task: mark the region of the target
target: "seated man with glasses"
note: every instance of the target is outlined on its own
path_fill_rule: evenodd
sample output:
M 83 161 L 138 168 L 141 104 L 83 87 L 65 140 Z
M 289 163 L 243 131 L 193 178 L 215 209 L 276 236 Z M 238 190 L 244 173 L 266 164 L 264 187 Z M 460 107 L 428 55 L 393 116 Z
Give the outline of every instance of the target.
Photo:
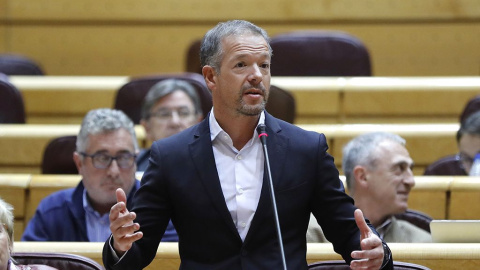
M 202 118 L 201 101 L 194 87 L 189 82 L 178 79 L 167 79 L 159 82 L 151 88 L 145 97 L 142 108 L 141 115 L 141 124 L 144 128 L 146 133 L 146 138 L 151 142 L 173 135 L 199 122 Z M 144 171 L 149 163 L 150 149 L 143 149 L 137 157 L 137 171 Z
M 470 115 L 461 125 L 456 137 L 459 152 L 458 154 L 445 157 L 438 160 L 433 163 L 426 168 L 424 175 L 456 175 L 465 176 L 469 175 L 475 155 L 480 152 L 480 111 Z
M 42 200 L 37 209 L 35 214 L 28 224 L 22 237 L 22 241 L 79 241 L 102 242 L 110 236 L 109 221 L 109 210 L 116 202 L 116 189 L 121 188 L 125 190 L 128 197 L 132 198 L 139 185 L 139 181 L 135 179 L 136 166 L 135 159 L 138 149 L 138 144 L 135 133 L 133 122 L 121 111 L 109 109 L 99 109 L 88 112 L 83 120 L 76 142 L 76 150 L 72 156 L 82 178 L 77 187 L 59 191 L 50 195 Z M 132 207 L 129 202 L 128 209 Z

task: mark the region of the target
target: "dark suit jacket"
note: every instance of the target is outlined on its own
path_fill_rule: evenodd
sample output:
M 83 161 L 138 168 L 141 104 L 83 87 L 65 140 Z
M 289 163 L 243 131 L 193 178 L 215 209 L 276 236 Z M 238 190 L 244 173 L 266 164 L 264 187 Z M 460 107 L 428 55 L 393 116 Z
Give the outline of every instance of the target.
M 155 142 L 152 147 L 150 164 L 143 177 L 141 186 L 134 198 L 134 211 L 137 215 L 137 220 L 144 235 L 142 239 L 136 242 L 118 264 L 114 265 L 107 241 L 103 252 L 104 264 L 107 269 L 140 269 L 148 265 L 154 258 L 158 245 L 170 218 L 176 227 L 179 237 L 179 249 L 181 260 L 181 269 L 226 269 L 230 270 L 243 269 L 281 269 L 282 267 L 267 181 L 264 177 L 260 200 L 249 230 L 244 242 L 242 242 L 225 203 L 213 155 L 208 117 L 201 123 L 171 137 Z M 351 261 L 350 252 L 359 248 L 359 234 L 353 215 L 355 209 L 352 199 L 346 195 L 332 157 L 326 153 L 328 147 L 324 135 L 314 132 L 309 132 L 277 119 L 266 113 L 266 123 L 268 135 L 267 145 L 288 270 L 307 269 L 306 256 L 306 232 L 311 211 L 315 215 L 323 229 L 327 239 L 333 243 L 336 252 L 340 253 L 347 262 Z

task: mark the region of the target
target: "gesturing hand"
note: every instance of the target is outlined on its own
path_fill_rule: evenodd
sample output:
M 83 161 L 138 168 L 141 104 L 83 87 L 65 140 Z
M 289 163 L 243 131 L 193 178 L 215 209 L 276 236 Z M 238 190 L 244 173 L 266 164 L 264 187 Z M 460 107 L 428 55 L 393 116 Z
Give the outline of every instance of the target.
M 124 191 L 119 187 L 116 191 L 117 203 L 111 208 L 109 216 L 110 224 L 110 229 L 112 233 L 113 239 L 113 247 L 119 257 L 121 257 L 126 251 L 130 249 L 133 243 L 143 237 L 143 233 L 139 231 L 140 225 L 137 223 L 132 223 L 136 216 L 135 212 L 128 212 L 126 205 L 126 195 Z
M 383 262 L 384 256 L 384 251 L 381 239 L 377 235 L 373 233 L 369 226 L 367 225 L 362 212 L 360 209 L 357 209 L 354 214 L 356 223 L 360 231 L 360 239 L 361 251 L 354 251 L 350 254 L 353 259 L 350 264 L 351 269 L 362 269 L 377 270 L 381 268 Z

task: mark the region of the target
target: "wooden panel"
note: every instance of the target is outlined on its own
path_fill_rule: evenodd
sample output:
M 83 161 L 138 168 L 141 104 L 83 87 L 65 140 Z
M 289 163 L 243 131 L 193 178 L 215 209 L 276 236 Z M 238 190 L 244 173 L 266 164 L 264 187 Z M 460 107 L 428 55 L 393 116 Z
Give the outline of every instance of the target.
M 412 190 L 409 196 L 408 206 L 409 208 L 423 212 L 435 219 L 447 219 L 447 211 L 448 201 L 447 195 L 453 178 L 446 176 L 415 176 L 415 186 Z
M 459 124 L 336 124 L 331 125 L 298 125 L 307 130 L 311 130 L 325 134 L 327 138 L 334 141 L 330 145 L 330 152 L 335 158 L 335 163 L 340 169 L 342 161 L 342 152 L 343 148 L 350 140 L 359 135 L 364 133 L 381 131 L 394 133 L 402 137 L 406 140 L 406 147 L 415 163 L 419 166 L 423 167 L 442 157 L 456 152 L 457 150 L 455 139 L 455 134 L 459 127 Z
M 469 244 L 455 243 L 392 243 L 388 245 L 393 252 L 395 260 L 412 263 L 417 263 L 436 270 L 448 270 L 453 269 L 474 270 L 480 268 L 480 244 L 476 243 Z M 102 264 L 102 251 L 104 243 L 92 242 L 15 242 L 14 246 L 16 252 L 57 252 L 74 254 L 88 257 Z M 178 269 L 180 262 L 177 243 L 160 243 L 157 253 L 152 263 L 144 269 L 150 270 L 157 269 L 164 269 L 169 270 Z M 341 259 L 340 255 L 334 252 L 331 244 L 327 243 L 308 243 L 306 259 L 308 263 L 327 260 L 337 260 Z
M 95 0 L 84 0 L 80 2 L 70 1 L 40 0 L 33 2 L 26 0 L 9 0 L 9 9 L 12 19 L 17 20 L 22 19 L 67 20 L 133 20 L 137 21 L 204 20 L 218 21 L 233 18 L 241 18 L 249 20 L 265 20 L 296 21 L 300 19 L 307 20 L 323 21 L 353 19 L 381 20 L 430 19 L 470 19 L 480 16 L 480 4 L 474 0 L 451 1 L 445 0 L 428 0 L 422 1 L 406 0 L 393 0 L 360 2 L 355 0 L 338 0 L 334 1 L 322 0 L 301 0 L 294 2 L 283 0 L 271 0 L 268 6 L 252 9 L 258 3 L 254 0 L 245 0 L 241 2 L 214 0 L 200 3 L 194 0 L 174 1 L 136 0 L 104 1 L 101 6 Z
M 480 178 L 460 177 L 456 177 L 453 181 L 451 185 L 451 189 L 449 213 L 448 219 L 480 219 Z
M 113 109 L 115 96 L 117 91 L 120 87 L 128 82 L 129 78 L 124 76 L 120 77 L 111 76 L 107 77 L 100 77 L 90 76 L 86 77 L 78 76 L 64 76 L 60 77 L 54 76 L 11 76 L 11 82 L 21 91 L 24 101 L 27 118 L 27 123 L 36 123 L 35 119 L 43 119 L 57 116 L 66 119 L 75 119 L 76 124 L 80 124 L 82 119 L 89 110 L 105 107 Z M 71 121 L 65 120 L 63 123 L 68 123 Z M 43 123 L 48 122 L 44 120 Z
M 14 239 L 20 240 L 23 234 L 25 226 L 24 220 L 23 218 L 21 219 L 15 219 L 14 222 Z
M 340 111 L 340 91 L 344 85 L 345 78 L 331 78 L 309 77 L 304 77 L 300 79 L 297 77 L 272 77 L 271 84 L 282 88 L 292 93 L 295 99 L 297 105 L 296 109 L 297 117 L 300 119 L 326 117 L 338 118 Z
M 30 183 L 28 200 L 26 201 L 25 224 L 28 224 L 29 221 L 33 216 L 37 208 L 40 201 L 50 194 L 63 189 L 74 187 L 78 184 L 82 177 L 78 175 L 33 175 Z
M 8 26 L 10 34 L 8 40 L 10 50 L 30 56 L 38 61 L 49 75 L 142 75 L 161 72 L 179 72 L 185 70 L 185 57 L 188 46 L 194 41 L 202 37 L 218 21 L 187 21 L 160 23 L 147 22 L 139 24 L 128 24 L 111 21 L 104 23 L 66 24 L 50 23 L 15 24 Z M 328 22 L 308 21 L 300 17 L 297 22 L 283 24 L 276 21 L 260 21 L 259 25 L 265 28 L 271 36 L 284 32 L 309 29 L 324 29 L 344 31 L 360 38 L 369 49 L 374 76 L 480 76 L 478 64 L 480 53 L 476 48 L 480 47 L 480 25 L 478 21 L 445 22 L 429 23 L 418 21 L 403 23 L 396 21 L 381 21 L 377 23 L 353 21 L 349 22 Z M 32 46 L 32 44 L 42 44 L 42 46 Z
M 4 174 L 0 174 L 0 197 L 8 203 L 11 204 L 14 209 L 13 212 L 15 218 L 23 218 L 24 216 L 26 196 L 27 190 L 31 179 L 30 175 L 22 175 Z
M 128 75 L 134 76 L 158 73 L 165 73 L 180 72 L 184 70 L 185 55 L 188 47 L 192 41 L 203 36 L 209 27 L 170 25 L 144 25 L 140 26 L 120 25 L 40 25 L 36 26 L 24 25 L 12 26 L 12 34 L 10 42 L 13 50 L 32 56 L 43 65 L 47 74 L 52 75 Z M 31 46 L 31 44 L 42 44 L 42 46 Z
M 380 78 L 353 78 L 347 82 L 344 92 L 343 109 L 347 118 L 350 116 L 364 116 L 373 115 L 378 116 L 382 115 L 386 117 L 397 116 L 416 116 L 420 115 L 427 116 L 441 116 L 460 115 L 464 106 L 469 100 L 480 92 L 480 82 L 477 77 L 464 77 L 434 78 L 430 77 L 414 78 Z
M 40 173 L 40 167 L 46 145 L 53 139 L 60 136 L 71 135 L 77 135 L 79 130 L 80 125 L 25 125 L 5 124 L 0 126 L 0 148 L 3 154 L 0 157 L 0 172 L 31 173 Z M 139 125 L 134 127 L 140 147 L 142 146 L 145 139 L 145 133 L 143 127 Z

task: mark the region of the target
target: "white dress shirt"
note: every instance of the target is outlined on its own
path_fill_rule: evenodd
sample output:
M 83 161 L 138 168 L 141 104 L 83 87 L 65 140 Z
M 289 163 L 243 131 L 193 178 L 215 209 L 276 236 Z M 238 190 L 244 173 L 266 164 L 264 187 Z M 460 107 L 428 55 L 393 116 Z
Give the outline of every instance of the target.
M 257 208 L 262 187 L 264 170 L 264 154 L 262 149 L 262 145 L 255 130 L 251 138 L 243 148 L 239 150 L 235 148 L 229 135 L 221 128 L 216 120 L 212 109 L 209 119 L 209 123 L 213 150 L 216 166 L 221 186 L 229 212 L 242 240 L 244 240 L 250 227 L 254 215 Z M 263 124 L 265 116 L 262 111 L 258 124 Z

